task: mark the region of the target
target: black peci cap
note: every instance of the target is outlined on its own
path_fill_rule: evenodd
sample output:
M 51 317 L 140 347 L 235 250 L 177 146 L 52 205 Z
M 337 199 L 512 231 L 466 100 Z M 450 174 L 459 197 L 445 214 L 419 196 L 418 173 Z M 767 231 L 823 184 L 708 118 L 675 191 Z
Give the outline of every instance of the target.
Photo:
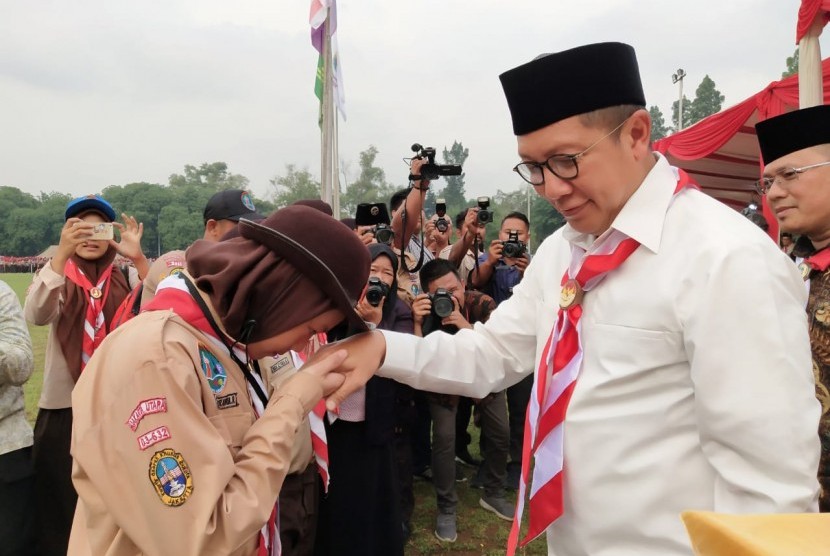
M 625 105 L 646 106 L 635 50 L 627 44 L 610 42 L 587 45 L 556 53 L 543 55 L 530 62 L 499 75 L 511 114 L 515 136 L 524 135 L 569 117 L 612 106 Z
M 830 144 L 830 106 L 822 105 L 794 111 L 759 122 L 755 127 L 764 165 L 768 165 L 775 160 L 796 151 L 823 144 Z

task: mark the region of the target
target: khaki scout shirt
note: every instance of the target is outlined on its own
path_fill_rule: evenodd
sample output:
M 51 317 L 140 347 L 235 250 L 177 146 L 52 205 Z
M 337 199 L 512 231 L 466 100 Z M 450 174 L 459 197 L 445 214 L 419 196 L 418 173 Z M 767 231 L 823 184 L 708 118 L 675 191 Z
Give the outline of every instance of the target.
M 183 321 L 171 311 L 144 312 L 114 331 L 96 352 L 73 391 L 74 419 L 72 445 L 74 485 L 79 495 L 68 555 L 254 555 L 260 530 L 269 517 L 288 469 L 297 426 L 323 394 L 320 378 L 301 372 L 281 386 L 259 419 L 255 419 L 244 376 L 222 349 L 217 349 L 211 339 Z

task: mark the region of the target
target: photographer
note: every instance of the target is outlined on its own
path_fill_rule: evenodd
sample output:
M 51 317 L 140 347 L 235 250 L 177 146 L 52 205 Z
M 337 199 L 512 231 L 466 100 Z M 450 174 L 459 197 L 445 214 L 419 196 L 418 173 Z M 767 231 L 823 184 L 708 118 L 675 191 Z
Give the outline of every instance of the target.
M 514 286 L 519 283 L 530 261 L 530 256 L 526 249 L 530 238 L 529 223 L 527 216 L 520 212 L 514 211 L 505 216 L 501 224 L 498 239 L 491 242 L 488 252 L 479 256 L 479 267 L 471 273 L 471 281 L 472 286 L 488 294 L 499 304 L 510 297 Z M 504 252 L 506 243 L 508 247 L 508 253 Z
M 475 266 L 475 254 L 473 250 L 476 243 L 481 243 L 485 234 L 485 226 L 478 223 L 478 207 L 472 207 L 463 210 L 457 214 L 455 221 L 459 240 L 439 252 L 439 258 L 448 260 L 454 264 L 458 270 L 461 280 L 468 284 L 468 279 Z
M 328 493 L 320 497 L 320 511 L 314 553 L 319 556 L 334 555 L 403 555 L 404 532 L 408 527 L 414 505 L 411 492 L 411 471 L 399 468 L 395 456 L 396 438 L 401 390 L 410 388 L 389 379 L 374 377 L 363 388 L 342 402 L 337 421 L 326 422 L 330 467 L 331 484 Z M 372 328 L 408 333 L 414 331 L 410 309 L 396 297 L 397 257 L 390 246 L 373 242 L 368 247 L 371 258 L 368 284 L 355 308 L 358 315 Z M 409 480 L 404 485 L 400 479 Z
M 413 305 L 414 328 L 416 336 L 425 336 L 438 329 L 453 334 L 463 329 L 471 329 L 475 322 L 486 322 L 495 307 L 493 300 L 480 292 L 466 291 L 455 266 L 449 261 L 438 259 L 425 264 L 420 273 L 421 282 L 427 292 L 418 296 Z M 457 539 L 456 510 L 458 499 L 455 487 L 455 448 L 457 396 L 441 394 L 429 394 L 429 405 L 433 420 L 432 468 L 438 508 L 435 533 L 438 540 L 453 542 Z M 509 435 L 504 390 L 489 395 L 478 402 L 482 415 L 482 428 L 488 439 L 484 456 L 484 494 L 479 503 L 485 509 L 506 520 L 512 520 L 514 512 L 513 507 L 505 500 L 503 482 L 505 478 Z

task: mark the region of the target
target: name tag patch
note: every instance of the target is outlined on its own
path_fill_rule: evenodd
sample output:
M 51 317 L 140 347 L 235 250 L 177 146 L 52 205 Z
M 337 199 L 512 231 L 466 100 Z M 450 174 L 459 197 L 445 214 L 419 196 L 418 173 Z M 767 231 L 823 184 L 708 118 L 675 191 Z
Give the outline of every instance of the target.
M 142 435 L 137 438 L 140 450 L 145 450 L 151 446 L 160 442 L 171 438 L 171 434 L 166 426 L 161 426 Z
M 147 415 L 167 412 L 167 405 L 165 397 L 158 397 L 141 401 L 131 413 L 126 423 L 132 431 L 136 431 L 142 419 Z
M 270 366 L 270 370 L 272 374 L 276 373 L 281 369 L 285 367 L 289 364 L 290 360 L 287 354 L 276 361 L 274 364 Z
M 217 407 L 219 409 L 226 409 L 236 407 L 239 405 L 237 399 L 237 393 L 233 393 L 227 395 L 215 398 Z
M 188 465 L 182 455 L 173 449 L 166 449 L 156 452 L 151 459 L 149 467 L 149 478 L 162 503 L 171 507 L 177 507 L 185 503 L 193 491 L 193 479 Z

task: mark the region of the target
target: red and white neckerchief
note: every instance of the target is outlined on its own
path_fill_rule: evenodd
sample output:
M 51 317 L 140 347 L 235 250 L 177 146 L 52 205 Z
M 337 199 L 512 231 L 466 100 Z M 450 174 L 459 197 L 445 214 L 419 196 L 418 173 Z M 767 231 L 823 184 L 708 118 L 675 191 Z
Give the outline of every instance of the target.
M 328 493 L 329 479 L 329 458 L 326 433 L 324 423 L 324 418 L 326 411 L 325 400 L 321 398 L 308 415 L 310 427 L 312 447 L 319 473 L 323 482 L 324 492 Z M 327 333 L 321 332 L 310 340 L 304 352 L 291 352 L 294 362 L 295 368 L 299 369 L 307 360 L 309 356 L 316 352 L 319 348 L 327 343 Z
M 802 259 L 798 257 L 795 261 L 804 280 L 808 296 L 810 291 L 810 277 L 813 270 L 820 272 L 826 271 L 830 266 L 830 245 L 816 252 L 812 255 Z
M 88 278 L 72 259 L 68 259 L 65 265 L 64 271 L 65 277 L 84 290 L 87 300 L 87 306 L 83 328 L 83 332 L 81 363 L 82 372 L 94 352 L 106 336 L 107 330 L 103 309 L 110 290 L 110 277 L 114 266 L 109 265 L 100 276 L 98 284 L 93 285 Z
M 174 274 L 164 279 L 158 284 L 155 298 L 141 311 L 164 310 L 172 310 L 184 320 L 205 334 L 209 339 L 215 348 L 230 356 L 230 352 L 227 346 L 216 334 L 202 310 L 193 298 L 184 281 L 183 277 L 178 274 Z M 278 530 L 278 524 L 279 506 L 276 500 L 269 519 L 260 531 L 257 552 L 257 556 L 279 556 L 281 552 L 281 542 Z M 246 380 L 249 395 L 257 420 L 264 412 L 264 405 L 251 384 Z M 247 364 L 247 356 L 244 350 L 234 347 L 234 353 L 243 364 Z M 260 391 L 267 392 L 258 373 L 251 372 L 250 376 L 257 381 Z
M 513 556 L 517 547 L 528 482 L 531 456 L 535 462 L 528 500 L 529 525 L 527 534 L 519 545 L 525 545 L 540 535 L 563 514 L 564 430 L 564 423 L 568 404 L 575 387 L 583 359 L 583 346 L 580 338 L 583 294 L 597 286 L 607 274 L 622 265 L 639 246 L 639 242 L 616 230 L 612 230 L 607 236 L 592 247 L 590 255 L 583 248 L 573 245 L 570 266 L 561 279 L 560 307 L 555 324 L 543 350 L 535 376 L 525 424 L 521 478 L 516 510 L 508 541 L 507 554 Z M 683 170 L 672 168 L 677 178 L 675 196 L 686 187 L 698 187 Z

